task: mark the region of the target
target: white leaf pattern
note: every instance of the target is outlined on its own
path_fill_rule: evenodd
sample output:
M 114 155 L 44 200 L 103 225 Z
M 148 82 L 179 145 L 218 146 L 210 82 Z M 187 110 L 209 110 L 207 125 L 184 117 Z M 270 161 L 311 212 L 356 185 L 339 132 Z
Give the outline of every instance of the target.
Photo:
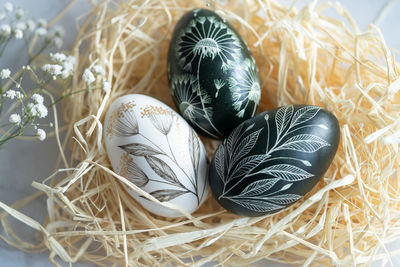
M 280 108 L 279 108 L 276 114 L 275 119 L 277 134 L 277 138 L 278 140 L 281 136 L 284 130 L 288 125 L 290 121 L 290 119 L 293 113 L 293 107 L 292 105 L 284 107 Z
M 219 176 L 223 182 L 225 178 L 224 174 L 225 170 L 224 161 L 225 156 L 224 153 L 224 146 L 221 144 L 218 148 L 215 154 L 215 167 Z
M 233 171 L 229 177 L 227 181 L 229 181 L 235 178 L 243 176 L 248 174 L 253 168 L 257 166 L 263 161 L 268 158 L 268 157 L 269 156 L 261 154 L 263 155 L 255 155 L 247 157 L 243 159 L 238 163 Z
M 256 196 L 261 194 L 267 191 L 273 187 L 279 180 L 280 179 L 263 179 L 254 182 L 250 184 L 241 192 L 239 196 L 242 197 L 247 197 Z
M 259 200 L 253 199 L 240 199 L 230 198 L 230 200 L 252 211 L 259 212 L 268 212 L 280 209 L 284 207 L 279 205 L 274 204 Z
M 275 203 L 275 204 L 286 205 L 293 203 L 297 201 L 303 197 L 301 195 L 293 194 L 281 194 L 283 195 L 278 195 L 266 197 L 265 198 L 261 197 L 260 199 Z
M 306 122 L 313 118 L 318 113 L 321 108 L 316 106 L 306 106 L 297 110 L 292 118 L 291 127 L 299 126 L 298 125 Z
M 331 145 L 321 138 L 317 136 L 309 134 L 301 134 L 292 137 L 286 141 L 283 145 L 279 147 L 279 150 L 286 149 L 288 149 L 302 152 L 311 153 L 316 151 L 323 147 Z
M 232 153 L 235 147 L 235 145 L 240 134 L 243 128 L 244 124 L 245 123 L 242 123 L 233 130 L 233 131 L 229 136 L 227 140 L 227 149 L 228 153 Z
M 315 175 L 309 173 L 306 171 L 295 166 L 287 164 L 276 164 L 278 165 L 273 165 L 262 170 L 258 172 L 261 173 L 269 174 L 276 178 L 279 178 L 286 181 L 292 181 L 290 182 L 303 180 L 311 177 Z
M 262 128 L 250 134 L 243 139 L 235 149 L 233 153 L 232 164 L 236 163 L 235 162 L 243 157 L 249 153 L 249 152 L 254 146 L 257 141 Z

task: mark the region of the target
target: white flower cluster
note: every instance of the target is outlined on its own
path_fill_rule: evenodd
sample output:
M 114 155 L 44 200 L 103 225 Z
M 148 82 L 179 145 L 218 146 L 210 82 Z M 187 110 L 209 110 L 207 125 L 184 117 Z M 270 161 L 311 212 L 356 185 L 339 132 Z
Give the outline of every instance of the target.
M 44 100 L 42 96 L 38 94 L 34 94 L 31 96 L 31 100 L 34 102 L 28 103 L 27 108 L 28 114 L 33 117 L 45 118 L 48 114 L 48 110 L 46 106 L 43 103 Z
M 91 68 L 86 68 L 82 76 L 82 79 L 89 85 L 96 81 L 96 78 L 102 76 L 103 78 L 106 74 L 106 73 L 103 67 L 99 65 L 95 65 L 90 69 Z M 107 93 L 108 92 L 111 90 L 112 86 L 111 82 L 104 79 L 103 80 L 103 91 Z
M 8 22 L 0 23 L 0 37 L 3 37 L 3 40 L 10 39 L 13 37 L 16 39 L 22 39 L 25 35 L 29 33 L 33 33 L 40 37 L 43 37 L 50 41 L 58 48 L 62 47 L 63 42 L 64 30 L 60 27 L 57 26 L 52 28 L 49 27 L 46 20 L 42 19 L 35 20 L 29 19 L 24 20 L 25 14 L 26 13 L 23 9 L 15 7 L 11 2 L 8 2 L 3 5 L 3 12 L 0 8 L 0 22 L 4 20 L 8 19 Z
M 65 56 L 67 55 L 60 53 L 50 54 L 50 55 L 51 60 L 56 64 L 45 64 L 42 68 L 43 71 L 50 75 L 52 75 L 53 80 L 54 80 L 58 77 L 56 76 L 61 76 L 62 79 L 66 79 L 72 75 L 75 67 L 76 61 L 75 57 L 71 56 Z

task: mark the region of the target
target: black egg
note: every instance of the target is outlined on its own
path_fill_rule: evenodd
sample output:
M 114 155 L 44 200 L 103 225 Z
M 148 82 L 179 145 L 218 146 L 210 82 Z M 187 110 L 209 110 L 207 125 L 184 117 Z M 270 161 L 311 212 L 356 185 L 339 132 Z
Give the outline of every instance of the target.
M 239 125 L 219 146 L 212 160 L 209 177 L 211 189 L 216 200 L 225 208 L 234 213 L 245 216 L 259 216 L 278 212 L 299 200 L 314 187 L 331 164 L 338 147 L 340 136 L 339 122 L 333 114 L 317 106 L 299 105 L 291 105 L 261 113 Z
M 210 138 L 221 139 L 227 135 L 240 123 L 253 116 L 260 99 L 260 86 L 257 67 L 248 47 L 231 25 L 214 12 L 206 9 L 195 9 L 184 15 L 178 22 L 173 32 L 168 55 L 168 76 L 170 87 L 175 104 L 185 119 L 200 133 Z

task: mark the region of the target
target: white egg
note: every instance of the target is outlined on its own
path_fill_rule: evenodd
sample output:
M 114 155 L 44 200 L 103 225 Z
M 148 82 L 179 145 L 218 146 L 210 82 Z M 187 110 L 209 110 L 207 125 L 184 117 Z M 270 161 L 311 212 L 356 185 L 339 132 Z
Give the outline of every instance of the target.
M 207 196 L 208 190 L 208 162 L 206 152 L 203 144 L 195 132 L 181 116 L 165 104 L 149 96 L 137 94 L 130 94 L 118 98 L 111 106 L 106 115 L 104 133 L 106 148 L 113 170 L 133 183 L 160 201 L 174 204 L 188 213 L 192 213 L 200 206 Z M 134 190 L 125 185 L 126 190 L 145 208 L 155 214 L 167 217 L 179 217 L 184 215 L 177 210 L 167 208 L 140 195 Z

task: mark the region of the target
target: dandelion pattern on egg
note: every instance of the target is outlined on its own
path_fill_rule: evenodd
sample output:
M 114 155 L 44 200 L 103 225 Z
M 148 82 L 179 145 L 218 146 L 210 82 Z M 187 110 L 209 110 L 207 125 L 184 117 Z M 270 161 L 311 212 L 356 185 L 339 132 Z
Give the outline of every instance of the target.
M 232 26 L 214 12 L 206 9 L 196 9 L 183 16 L 177 24 L 173 33 L 169 50 L 167 67 L 170 86 L 173 98 L 177 107 L 186 120 L 199 132 L 211 138 L 220 139 L 226 135 L 236 126 L 245 120 L 253 116 L 260 99 L 260 87 L 256 64 L 247 46 L 239 36 Z

